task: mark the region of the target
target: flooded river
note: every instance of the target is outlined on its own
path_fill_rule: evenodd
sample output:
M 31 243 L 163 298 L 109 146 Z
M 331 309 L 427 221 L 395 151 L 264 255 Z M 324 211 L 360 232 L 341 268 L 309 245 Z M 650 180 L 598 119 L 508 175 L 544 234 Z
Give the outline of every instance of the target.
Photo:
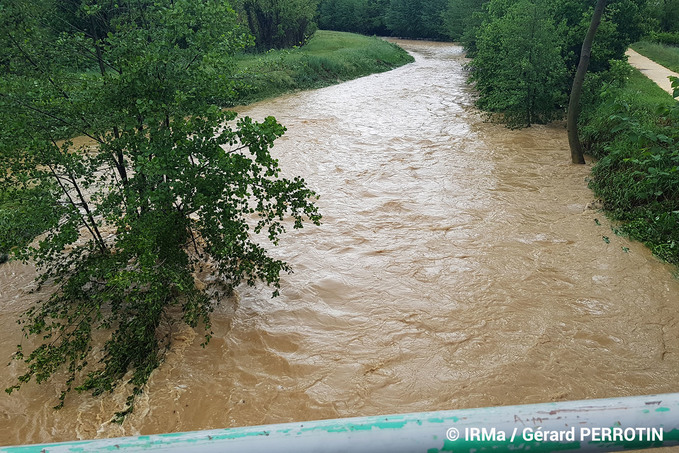
M 473 92 L 466 84 L 461 47 L 423 42 L 402 42 L 417 61 L 402 68 L 323 89 L 290 95 L 243 108 L 240 112 L 259 119 L 272 114 L 289 129 L 273 150 L 287 175 L 302 175 L 319 194 L 324 225 L 290 232 L 275 253 L 292 264 L 295 273 L 283 277 L 281 296 L 272 300 L 268 288 L 239 288 L 238 297 L 218 309 L 213 317 L 215 336 L 206 349 L 201 348 L 201 333 L 185 327 L 174 332 L 172 350 L 152 378 L 133 415 L 121 426 L 108 423 L 111 414 L 123 406 L 122 392 L 98 399 L 72 394 L 61 412 L 52 411 L 59 392 L 49 383 L 29 385 L 14 395 L 0 394 L 0 445 L 229 427 L 328 418 L 670 392 L 679 391 L 679 282 L 641 245 L 616 236 L 601 213 L 592 208 L 593 196 L 587 187 L 588 166 L 571 166 L 565 128 L 557 125 L 513 131 L 483 121 L 473 106 Z M 31 303 L 32 269 L 14 262 L 0 266 L 0 358 L 7 362 L 20 336 L 15 317 Z M 1 388 L 10 385 L 22 368 L 15 362 L 0 373 Z

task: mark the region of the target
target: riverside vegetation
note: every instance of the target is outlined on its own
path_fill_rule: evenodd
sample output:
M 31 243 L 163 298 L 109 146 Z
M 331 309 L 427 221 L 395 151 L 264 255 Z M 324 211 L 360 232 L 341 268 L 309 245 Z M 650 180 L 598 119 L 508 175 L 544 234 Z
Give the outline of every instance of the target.
M 304 45 L 290 49 L 271 49 L 265 52 L 241 52 L 233 56 L 235 68 L 232 78 L 234 89 L 218 95 L 213 100 L 222 107 L 230 107 L 247 104 L 293 91 L 318 88 L 391 69 L 413 61 L 412 57 L 400 47 L 378 38 L 344 32 L 317 30 Z M 46 211 L 40 208 L 44 202 L 41 192 L 35 189 L 21 191 L 21 197 L 12 191 L 0 191 L 0 262 L 7 261 L 10 248 L 27 245 L 37 235 L 48 228 L 49 220 L 43 215 Z
M 233 56 L 235 66 L 232 82 L 235 88 L 215 97 L 214 101 L 223 108 L 247 104 L 293 91 L 318 88 L 391 69 L 413 61 L 412 57 L 400 47 L 378 38 L 344 32 L 317 30 L 305 44 L 288 49 L 271 49 L 265 52 L 241 52 Z M 7 260 L 10 249 L 25 246 L 49 226 L 49 219 L 43 215 L 46 211 L 42 205 L 45 201 L 38 189 L 23 190 L 20 196 L 14 191 L 0 191 L 0 262 Z
M 619 224 L 616 231 L 647 244 L 656 256 L 675 265 L 679 264 L 679 109 L 675 100 L 625 61 L 624 52 L 628 45 L 646 34 L 649 38 L 631 47 L 672 69 L 679 67 L 677 48 L 667 44 L 675 42 L 677 24 L 665 18 L 677 13 L 676 2 L 666 2 L 614 0 L 609 2 L 594 40 L 590 70 L 586 77 L 579 120 L 580 138 L 588 152 L 599 160 L 592 170 L 590 187 L 603 201 L 604 210 Z M 483 7 L 485 14 L 477 14 L 478 22 L 467 27 L 465 45 L 473 58 L 471 79 L 479 91 L 478 105 L 489 112 L 489 116 L 512 127 L 524 127 L 536 122 L 546 122 L 563 116 L 587 23 L 592 15 L 591 7 L 580 2 L 562 1 L 490 0 Z M 670 3 L 676 6 L 663 13 Z
M 399 47 L 376 37 L 369 37 L 345 32 L 318 30 L 309 41 L 301 47 L 290 49 L 272 50 L 262 54 L 241 53 L 235 57 L 237 70 L 236 78 L 240 79 L 236 97 L 232 99 L 225 99 L 225 104 L 249 103 L 295 90 L 317 88 L 378 72 L 382 72 L 413 61 L 413 57 Z
M 264 2 L 162 0 L 133 2 L 106 0 L 93 2 L 11 0 L 0 5 L 1 88 L 0 105 L 7 114 L 0 119 L 0 226 L 0 250 L 39 264 L 41 282 L 56 285 L 57 291 L 22 317 L 25 335 L 45 342 L 30 352 L 16 351 L 29 369 L 8 392 L 33 379 L 41 383 L 63 368 L 67 371 L 59 406 L 72 389 L 100 394 L 126 382 L 131 396 L 115 419 L 120 420 L 131 410 L 148 377 L 161 361 L 168 341 L 156 337 L 158 326 L 165 321 L 205 326 L 209 341 L 209 317 L 215 297 L 228 293 L 234 285 L 261 280 L 277 287 L 280 272 L 290 270 L 284 262 L 271 258 L 263 246 L 251 240 L 246 216 L 259 219 L 252 230 L 263 233 L 274 246 L 290 218 L 297 229 L 305 222 L 319 223 L 320 214 L 313 203 L 315 196 L 301 178 L 283 179 L 269 149 L 285 129 L 271 117 L 258 124 L 246 118 L 223 130 L 220 126 L 236 117 L 220 109 L 293 90 L 321 86 L 406 63 L 410 57 L 392 45 L 376 39 L 320 32 L 307 42 L 314 29 L 312 9 L 301 3 L 283 2 L 294 19 L 269 9 Z M 590 152 L 599 158 L 590 184 L 613 217 L 621 221 L 620 231 L 647 243 L 660 258 L 677 263 L 679 137 L 676 103 L 627 67 L 622 58 L 626 46 L 650 30 L 661 36 L 676 32 L 651 0 L 612 0 L 606 9 L 595 43 L 582 101 L 581 138 Z M 320 23 L 335 14 L 350 21 L 361 19 L 366 31 L 383 26 L 391 34 L 414 37 L 461 37 L 473 59 L 471 75 L 479 91 L 479 105 L 514 128 L 561 117 L 592 8 L 576 0 L 394 1 L 373 4 L 356 0 L 337 11 L 329 2 L 320 2 Z M 206 292 L 196 287 L 192 276 L 208 262 L 221 279 Z M 94 153 L 57 140 L 86 134 L 96 143 Z M 110 334 L 104 345 L 92 345 L 92 332 L 98 328 Z M 32 240 L 41 232 L 47 232 L 36 245 Z M 102 358 L 91 364 L 94 351 Z
M 158 0 L 44 1 L 11 0 L 0 5 L 0 68 L 0 109 L 5 113 L 0 120 L 0 250 L 17 259 L 34 262 L 39 272 L 39 289 L 50 284 L 43 301 L 29 308 L 20 319 L 27 342 L 19 345 L 14 358 L 25 362 L 26 370 L 6 392 L 11 393 L 33 379 L 40 384 L 58 373 L 63 379 L 57 409 L 72 389 L 100 394 L 124 385 L 130 397 L 114 418 L 120 422 L 130 411 L 153 370 L 160 365 L 170 340 L 157 332 L 168 322 L 205 328 L 205 343 L 210 339 L 210 312 L 239 283 L 265 282 L 277 290 L 280 273 L 291 269 L 284 261 L 270 257 L 267 247 L 275 246 L 287 227 L 301 228 L 305 222 L 319 224 L 321 216 L 313 202 L 318 198 L 301 177 L 281 178 L 278 163 L 269 150 L 286 129 L 271 116 L 258 123 L 221 108 L 296 89 L 315 87 L 387 69 L 411 60 L 404 51 L 379 39 L 320 32 L 307 43 L 308 9 L 299 10 L 298 30 L 274 26 L 257 1 L 233 7 L 226 0 Z M 257 54 L 247 49 L 269 43 L 276 49 L 292 42 L 303 47 Z M 219 277 L 205 288 L 193 280 L 196 272 L 210 272 Z M 93 145 L 76 147 L 69 137 L 87 136 Z M 242 22 L 250 6 L 258 18 Z M 96 331 L 106 338 L 101 344 L 92 340 Z
M 610 217 L 619 222 L 618 232 L 646 244 L 657 257 L 679 266 L 679 104 L 668 94 L 639 72 L 621 64 L 619 70 L 626 75 L 607 85 L 591 108 L 585 110 L 582 120 L 582 137 L 590 153 L 599 159 L 592 171 L 591 189 L 604 201 L 604 208 Z

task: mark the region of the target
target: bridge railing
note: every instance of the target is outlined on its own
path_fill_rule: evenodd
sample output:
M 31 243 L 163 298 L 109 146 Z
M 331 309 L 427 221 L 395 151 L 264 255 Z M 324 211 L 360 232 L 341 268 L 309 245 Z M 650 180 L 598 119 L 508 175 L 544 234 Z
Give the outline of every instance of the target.
M 141 452 L 166 451 L 192 453 L 235 452 L 320 453 L 421 453 L 450 452 L 459 453 L 494 452 L 617 451 L 679 445 L 679 393 L 655 395 L 455 410 L 337 419 L 177 433 L 0 448 L 0 452 Z

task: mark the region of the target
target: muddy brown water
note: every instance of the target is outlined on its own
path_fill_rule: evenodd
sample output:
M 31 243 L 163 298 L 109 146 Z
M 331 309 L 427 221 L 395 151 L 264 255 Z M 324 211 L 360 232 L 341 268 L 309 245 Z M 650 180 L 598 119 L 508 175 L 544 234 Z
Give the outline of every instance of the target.
M 585 183 L 590 167 L 570 165 L 564 125 L 540 126 L 514 132 L 483 121 L 472 105 L 473 92 L 465 83 L 462 48 L 445 43 L 401 42 L 415 57 L 417 62 L 395 70 L 319 90 L 294 94 L 240 109 L 258 119 L 274 114 L 289 130 L 273 149 L 287 175 L 302 174 L 321 197 L 324 225 L 290 232 L 274 253 L 290 262 L 296 272 L 283 278 L 281 298 L 271 299 L 267 288 L 239 288 L 238 298 L 221 306 L 213 316 L 215 336 L 206 349 L 200 348 L 201 334 L 189 328 L 176 329 L 166 362 L 155 372 L 135 411 L 120 427 L 107 421 L 123 404 L 123 392 L 95 399 L 85 395 L 69 395 L 64 410 L 52 411 L 59 391 L 52 383 L 31 384 L 11 396 L 0 394 L 0 445 L 193 430 L 329 418 L 671 392 L 679 391 L 679 282 L 642 246 L 614 235 L 602 214 L 588 204 L 594 200 Z M 17 262 L 0 266 L 0 358 L 7 362 L 20 336 L 15 319 L 37 296 L 29 294 L 34 270 Z M 23 368 L 15 362 L 0 373 L 0 387 L 8 387 Z

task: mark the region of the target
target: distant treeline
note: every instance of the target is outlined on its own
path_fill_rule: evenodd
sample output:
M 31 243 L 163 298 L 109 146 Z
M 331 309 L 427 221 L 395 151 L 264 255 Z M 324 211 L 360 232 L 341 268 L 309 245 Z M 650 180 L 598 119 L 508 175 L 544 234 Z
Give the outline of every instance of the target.
M 249 30 L 254 39 L 254 48 L 259 51 L 286 48 L 303 45 L 318 28 L 329 30 L 354 32 L 367 35 L 390 36 L 460 41 L 471 40 L 472 46 L 474 32 L 481 24 L 496 13 L 497 7 L 488 9 L 489 0 L 230 0 L 231 5 L 241 25 Z M 654 36 L 660 42 L 679 41 L 679 0 L 643 0 L 636 2 L 633 11 L 640 13 L 643 20 L 643 30 L 645 34 Z M 591 7 L 594 2 L 586 0 L 551 0 L 545 3 L 547 9 L 565 16 L 553 18 L 558 22 L 563 19 L 569 24 L 575 23 L 573 14 L 581 13 Z M 84 29 L 97 24 L 84 24 L 88 19 L 74 16 L 82 0 L 62 0 L 56 13 L 55 22 L 63 23 L 70 22 L 82 23 Z M 505 11 L 514 1 L 502 0 Z M 97 4 L 116 4 L 116 0 L 106 0 Z
M 323 29 L 346 31 L 384 36 L 392 36 L 449 40 L 460 40 L 494 13 L 486 8 L 488 0 L 320 0 L 318 7 L 318 26 Z M 642 19 L 644 33 L 679 33 L 679 0 L 645 0 L 641 2 L 634 2 L 633 12 L 639 12 Z M 553 17 L 556 22 L 564 20 L 571 26 L 584 17 L 574 17 L 575 14 L 582 14 L 594 5 L 594 1 L 580 0 L 575 1 L 561 0 L 552 0 L 538 6 L 564 15 Z M 514 2 L 507 0 L 502 2 L 505 10 Z M 530 2 L 536 5 L 541 2 Z
M 318 23 L 320 28 L 386 36 L 395 36 L 411 38 L 422 38 L 444 40 L 458 40 L 471 20 L 473 13 L 481 11 L 483 5 L 488 0 L 321 0 L 318 9 Z

